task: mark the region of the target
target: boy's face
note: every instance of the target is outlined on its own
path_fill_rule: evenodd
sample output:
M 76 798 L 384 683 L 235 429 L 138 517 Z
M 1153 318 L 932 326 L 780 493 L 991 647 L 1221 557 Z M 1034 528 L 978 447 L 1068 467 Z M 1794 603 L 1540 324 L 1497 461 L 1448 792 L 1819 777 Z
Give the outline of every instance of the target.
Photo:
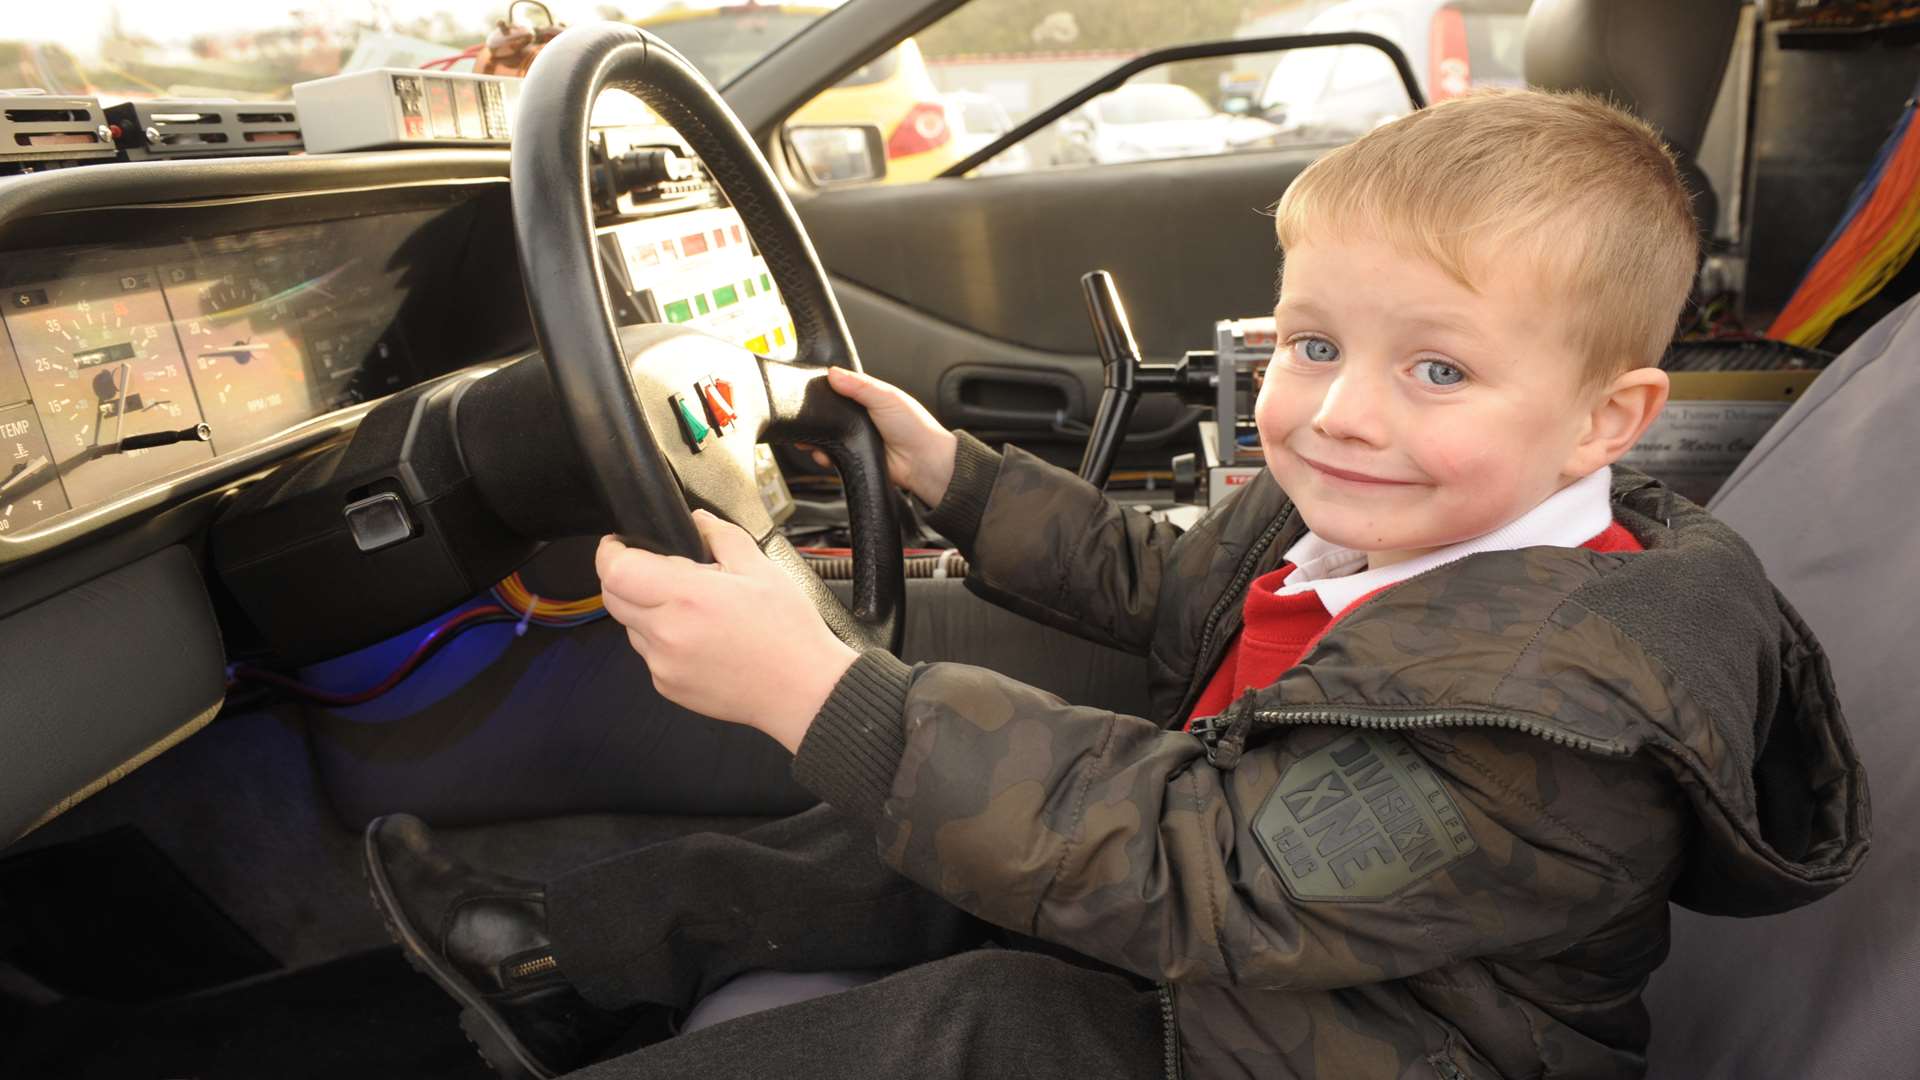
M 1277 345 L 1255 407 L 1266 463 L 1313 531 L 1330 542 L 1369 553 L 1372 566 L 1384 565 L 1483 534 L 1517 518 L 1578 476 L 1575 451 L 1588 431 L 1594 394 L 1582 388 L 1583 363 L 1552 308 L 1530 287 L 1519 264 L 1492 268 L 1476 294 L 1437 266 L 1373 238 L 1296 243 L 1286 254 L 1281 300 L 1276 309 Z

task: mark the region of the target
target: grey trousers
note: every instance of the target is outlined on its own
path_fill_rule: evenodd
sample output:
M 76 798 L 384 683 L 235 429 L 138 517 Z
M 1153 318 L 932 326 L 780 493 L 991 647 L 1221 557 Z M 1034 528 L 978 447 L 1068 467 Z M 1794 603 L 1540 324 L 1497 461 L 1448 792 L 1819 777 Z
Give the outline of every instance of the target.
M 1010 1077 L 1155 1077 L 1163 1075 L 1163 1032 L 1158 996 L 1136 980 L 1063 952 L 1050 955 L 980 922 L 879 863 L 870 831 L 822 806 L 739 835 L 698 834 L 671 840 L 583 867 L 548 883 L 549 922 L 560 969 L 589 1000 L 607 1009 L 650 1003 L 683 1010 L 740 972 L 881 969 L 896 973 L 845 991 L 732 1019 L 598 1064 L 575 1075 L 600 1079 L 652 1077 L 810 1078 L 897 1077 L 1005 1080 Z

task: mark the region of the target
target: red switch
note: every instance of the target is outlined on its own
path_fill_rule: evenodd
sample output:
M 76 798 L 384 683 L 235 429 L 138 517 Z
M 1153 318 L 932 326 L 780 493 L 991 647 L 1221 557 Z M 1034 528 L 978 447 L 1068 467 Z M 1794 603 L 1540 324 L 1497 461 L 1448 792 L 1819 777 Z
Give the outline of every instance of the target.
M 703 383 L 700 387 L 707 409 L 708 415 L 716 429 L 725 428 L 732 425 L 735 419 L 730 400 L 719 391 L 716 383 Z
M 728 410 L 734 410 L 733 388 L 728 380 L 715 379 L 712 384 L 718 392 L 720 397 L 724 402 Z

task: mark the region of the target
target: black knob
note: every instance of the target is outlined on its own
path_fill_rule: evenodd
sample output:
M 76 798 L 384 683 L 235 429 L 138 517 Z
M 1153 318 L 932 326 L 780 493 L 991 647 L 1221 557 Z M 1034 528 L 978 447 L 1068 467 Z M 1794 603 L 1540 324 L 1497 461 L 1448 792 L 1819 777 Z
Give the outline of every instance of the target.
M 692 178 L 695 174 L 693 161 L 670 148 L 652 148 L 635 150 L 614 158 L 612 162 L 612 174 L 617 191 L 630 192 L 656 186 L 663 183 L 684 181 Z

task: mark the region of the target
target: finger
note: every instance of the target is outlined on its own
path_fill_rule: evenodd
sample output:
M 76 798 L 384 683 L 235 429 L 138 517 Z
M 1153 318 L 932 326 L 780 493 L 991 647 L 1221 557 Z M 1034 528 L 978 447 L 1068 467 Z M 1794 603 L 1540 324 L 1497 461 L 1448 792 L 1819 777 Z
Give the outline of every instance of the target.
M 627 549 L 625 544 L 615 536 L 609 534 L 603 536 L 596 548 L 594 559 L 596 573 L 603 581 L 608 573 L 608 569 L 613 559 L 622 551 Z
M 608 615 L 622 625 L 632 629 L 640 628 L 657 608 L 644 608 L 613 593 L 602 593 L 602 602 Z
M 842 367 L 828 368 L 828 381 L 835 391 L 870 409 L 893 403 L 892 394 L 897 393 L 894 387 L 871 376 Z
M 704 510 L 696 510 L 693 516 L 697 528 L 705 539 L 716 563 L 726 572 L 753 576 L 757 576 L 768 561 L 756 542 L 744 529 Z
M 664 556 L 637 548 L 628 548 L 611 558 L 601 576 L 602 595 L 612 594 L 641 607 L 657 607 L 697 591 L 699 585 L 691 579 L 704 571 L 699 565 L 679 556 Z
M 823 468 L 834 469 L 834 464 L 832 460 L 824 451 L 814 448 L 811 452 L 812 459 L 815 463 Z

